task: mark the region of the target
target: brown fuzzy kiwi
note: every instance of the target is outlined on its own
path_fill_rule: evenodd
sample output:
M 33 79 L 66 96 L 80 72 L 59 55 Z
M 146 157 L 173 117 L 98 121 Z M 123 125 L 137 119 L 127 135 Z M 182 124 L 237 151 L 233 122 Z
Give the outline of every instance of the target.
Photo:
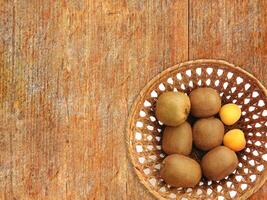
M 192 91 L 189 96 L 190 97 L 191 107 L 191 114 L 196 117 L 209 117 L 214 115 L 219 112 L 219 111 L 221 107 L 221 99 L 217 90 L 210 88 L 207 87 L 203 88 L 198 88 Z
M 223 140 L 224 134 L 224 126 L 222 122 L 218 119 L 213 117 L 209 118 L 205 118 L 197 120 L 193 126 L 193 140 L 195 145 L 198 149 L 206 151 L 221 145 Z
M 234 151 L 224 146 L 220 146 L 215 148 L 210 151 L 202 158 L 201 163 L 202 172 L 205 177 L 209 179 L 214 181 L 218 181 L 224 178 L 229 175 L 237 168 L 238 164 L 238 159 Z
M 162 139 L 162 147 L 164 152 L 168 154 L 177 154 L 188 155 L 191 153 L 192 147 L 192 131 L 191 127 L 189 123 L 185 121 L 186 122 L 184 122 L 178 126 L 174 127 L 166 127 L 164 130 L 164 131 Z
M 173 186 L 180 187 L 193 187 L 198 184 L 201 178 L 201 168 L 199 164 L 194 160 L 188 157 L 181 155 L 177 154 L 173 154 L 168 156 L 163 160 L 163 165 L 160 171 L 160 174 L 162 178 L 163 178 L 165 182 Z
M 156 115 L 157 119 L 163 123 L 168 126 L 177 126 L 184 122 L 187 118 L 190 111 L 190 102 L 189 98 L 185 93 L 179 92 L 165 92 L 159 96 L 158 100 L 156 104 Z

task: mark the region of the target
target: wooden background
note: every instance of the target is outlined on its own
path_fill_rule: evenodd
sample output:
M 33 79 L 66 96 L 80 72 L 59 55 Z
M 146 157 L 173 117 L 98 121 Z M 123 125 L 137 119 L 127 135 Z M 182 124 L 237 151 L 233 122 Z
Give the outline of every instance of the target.
M 104 1 L 96 0 L 85 1 L 81 0 L 0 0 L 0 199 L 22 200 L 27 199 L 56 199 L 125 200 L 154 199 L 139 182 L 127 157 L 125 138 L 125 127 L 128 114 L 134 99 L 149 80 L 164 69 L 183 61 L 200 58 L 224 59 L 242 67 L 256 76 L 266 85 L 267 77 L 267 0 L 177 0 L 108 0 Z M 250 199 L 263 200 L 267 198 L 267 184 Z

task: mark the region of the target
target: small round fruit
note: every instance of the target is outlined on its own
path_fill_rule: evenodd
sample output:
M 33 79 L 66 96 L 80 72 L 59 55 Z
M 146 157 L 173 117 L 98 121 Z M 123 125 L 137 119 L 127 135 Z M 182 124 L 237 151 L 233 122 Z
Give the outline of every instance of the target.
M 210 88 L 207 87 L 203 88 L 198 88 L 192 91 L 189 96 L 190 97 L 191 105 L 191 114 L 196 117 L 210 117 L 218 113 L 221 107 L 221 99 L 217 90 Z
M 165 92 L 159 96 L 158 100 L 156 104 L 156 115 L 157 119 L 163 123 L 168 126 L 177 126 L 184 122 L 187 118 L 190 111 L 190 102 L 189 98 L 185 93 L 179 92 Z
M 241 110 L 236 104 L 230 103 L 229 104 L 223 105 L 222 108 L 221 108 L 219 113 L 220 117 L 224 124 L 228 125 L 232 125 L 238 121 L 240 119 L 241 115 Z
M 221 145 L 223 141 L 224 133 L 224 126 L 222 122 L 218 119 L 213 117 L 209 118 L 206 118 L 200 119 L 194 124 L 193 129 L 193 140 L 196 147 L 202 150 L 206 151 Z
M 201 168 L 199 164 L 194 160 L 188 157 L 181 155 L 177 154 L 173 154 L 168 156 L 163 160 L 163 165 L 160 171 L 160 175 L 164 180 L 164 181 L 172 186 L 181 187 L 193 187 L 198 184 L 201 178 Z
M 201 161 L 201 164 L 202 172 L 206 178 L 207 178 L 214 181 L 218 181 L 224 178 L 229 175 L 237 168 L 238 164 L 238 159 L 234 151 L 233 151 L 227 147 L 223 146 L 219 146 L 211 150 L 206 154 L 204 156 Z
M 239 129 L 235 129 L 228 131 L 224 136 L 223 141 L 224 145 L 236 152 L 240 151 L 245 148 L 246 144 L 246 140 L 243 131 Z
M 192 147 L 192 130 L 190 124 L 187 122 L 185 122 L 175 127 L 166 127 L 163 134 L 162 141 L 162 148 L 165 153 L 170 154 L 177 154 L 188 155 L 191 153 Z

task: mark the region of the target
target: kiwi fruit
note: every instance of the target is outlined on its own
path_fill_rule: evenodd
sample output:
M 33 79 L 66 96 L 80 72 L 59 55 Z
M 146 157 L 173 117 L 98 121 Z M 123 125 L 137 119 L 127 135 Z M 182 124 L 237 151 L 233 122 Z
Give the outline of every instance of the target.
M 160 171 L 160 175 L 164 180 L 164 181 L 172 186 L 179 187 L 193 187 L 198 184 L 201 178 L 201 168 L 199 164 L 194 160 L 190 158 L 183 155 L 175 154 L 174 154 L 167 156 L 163 161 L 163 165 Z
M 205 118 L 197 120 L 193 126 L 193 140 L 195 145 L 198 149 L 206 151 L 221 145 L 223 140 L 224 134 L 224 126 L 222 122 L 218 119 L 213 117 L 209 118 Z
M 206 178 L 214 181 L 218 181 L 224 178 L 229 175 L 237 168 L 238 164 L 238 159 L 234 151 L 224 146 L 219 146 L 211 150 L 206 154 L 204 156 L 201 161 L 201 164 L 202 172 Z
M 165 153 L 170 154 L 177 154 L 188 155 L 191 153 L 192 147 L 192 131 L 191 127 L 189 123 L 185 121 L 186 122 L 184 122 L 178 126 L 174 127 L 166 127 L 164 130 L 162 140 L 162 148 Z
M 191 103 L 191 114 L 196 117 L 209 117 L 214 115 L 218 113 L 221 107 L 221 99 L 218 92 L 214 89 L 206 87 L 204 88 L 198 88 L 192 91 L 189 96 Z
M 190 102 L 189 98 L 185 93 L 179 92 L 165 92 L 159 96 L 158 100 L 156 104 L 156 116 L 159 121 L 168 126 L 177 126 L 184 122 L 187 118 L 190 111 Z

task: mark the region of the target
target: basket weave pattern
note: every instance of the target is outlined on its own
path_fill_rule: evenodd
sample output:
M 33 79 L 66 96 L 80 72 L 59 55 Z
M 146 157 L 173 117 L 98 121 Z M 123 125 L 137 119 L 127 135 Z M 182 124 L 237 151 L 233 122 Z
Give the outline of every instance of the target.
M 265 181 L 267 177 L 267 145 L 266 141 L 267 131 L 267 103 L 266 90 L 262 84 L 254 77 L 242 69 L 235 66 L 224 61 L 214 60 L 197 60 L 187 62 L 173 67 L 166 70 L 150 81 L 147 86 L 143 89 L 133 105 L 129 118 L 127 133 L 127 140 L 130 157 L 136 172 L 141 181 L 156 198 L 161 199 L 180 199 L 184 200 L 195 199 L 246 199 L 257 190 Z M 239 128 L 244 131 L 247 143 L 246 148 L 237 154 L 239 159 L 238 167 L 233 174 L 220 181 L 209 181 L 203 178 L 197 186 L 193 188 L 179 188 L 171 187 L 164 182 L 159 176 L 159 171 L 162 161 L 166 156 L 161 148 L 161 137 L 164 126 L 156 120 L 155 113 L 155 104 L 159 95 L 166 91 L 182 91 L 188 94 L 197 87 L 212 87 L 219 91 L 223 104 L 228 103 L 235 103 L 241 107 L 242 111 L 242 116 L 238 123 L 230 127 L 226 126 L 226 131 L 235 128 Z M 199 161 L 201 153 L 194 149 L 191 157 Z

